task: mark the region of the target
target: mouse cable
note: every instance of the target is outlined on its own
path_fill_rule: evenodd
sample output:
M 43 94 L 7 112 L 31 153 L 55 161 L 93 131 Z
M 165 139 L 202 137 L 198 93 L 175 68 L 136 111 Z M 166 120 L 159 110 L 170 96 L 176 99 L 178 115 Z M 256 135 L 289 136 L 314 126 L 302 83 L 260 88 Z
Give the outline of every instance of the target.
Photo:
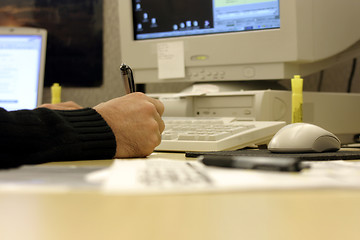
M 352 67 L 349 78 L 348 83 L 347 92 L 349 93 L 351 92 L 352 84 L 354 77 L 357 64 L 357 58 L 354 58 L 352 63 Z
M 318 85 L 317 91 L 320 92 L 321 92 L 321 89 L 323 84 L 324 70 L 321 70 L 320 73 Z

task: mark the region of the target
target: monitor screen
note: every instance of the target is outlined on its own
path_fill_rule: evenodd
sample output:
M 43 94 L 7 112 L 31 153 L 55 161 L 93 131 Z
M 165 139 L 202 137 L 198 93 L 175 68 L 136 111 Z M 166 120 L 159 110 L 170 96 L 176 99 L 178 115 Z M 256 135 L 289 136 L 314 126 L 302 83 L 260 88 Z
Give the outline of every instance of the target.
M 193 1 L 186 0 L 134 0 L 122 1 L 119 5 L 120 41 L 122 61 L 131 66 L 133 70 L 136 83 L 164 83 L 231 82 L 267 80 L 274 81 L 285 79 L 290 79 L 295 75 L 305 76 L 321 70 L 349 57 L 356 56 L 355 45 L 360 39 L 360 29 L 356 24 L 360 19 L 358 12 L 360 1 L 356 0 L 349 0 L 351 4 L 336 0 L 200 0 Z
M 222 33 L 256 30 L 278 28 L 280 27 L 279 0 L 243 0 L 239 1 L 211 0 L 184 0 L 180 1 L 176 0 L 133 0 L 134 36 L 135 40 L 196 35 Z
M 0 107 L 10 110 L 27 109 L 32 109 L 36 107 L 38 103 L 39 86 L 39 82 L 41 66 L 42 42 L 42 37 L 39 35 L 0 35 Z

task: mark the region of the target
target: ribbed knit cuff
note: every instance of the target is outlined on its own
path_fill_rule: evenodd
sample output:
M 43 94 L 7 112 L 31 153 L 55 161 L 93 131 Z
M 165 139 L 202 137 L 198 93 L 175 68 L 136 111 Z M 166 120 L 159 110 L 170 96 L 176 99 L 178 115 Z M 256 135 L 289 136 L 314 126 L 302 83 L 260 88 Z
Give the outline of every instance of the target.
M 90 108 L 86 108 L 78 110 L 67 111 L 55 110 L 60 115 L 72 126 L 79 137 L 81 150 L 81 156 L 78 156 L 82 159 L 109 159 L 114 157 L 116 150 L 116 142 L 115 137 L 112 130 L 103 118 L 94 109 Z

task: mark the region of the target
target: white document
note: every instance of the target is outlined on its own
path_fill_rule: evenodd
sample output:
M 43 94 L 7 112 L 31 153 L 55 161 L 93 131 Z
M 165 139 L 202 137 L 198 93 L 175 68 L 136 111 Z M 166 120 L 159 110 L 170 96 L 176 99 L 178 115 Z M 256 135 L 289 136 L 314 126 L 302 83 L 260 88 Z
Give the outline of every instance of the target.
M 175 41 L 177 42 L 172 42 L 158 43 L 157 47 L 158 67 L 158 75 L 159 79 L 163 79 L 184 78 L 185 76 L 185 71 L 184 48 L 184 43 L 181 41 Z
M 196 191 L 210 187 L 212 185 L 212 181 L 204 169 L 204 165 L 197 162 L 191 162 L 176 160 L 159 159 L 127 160 L 117 160 L 111 167 L 107 177 L 104 182 L 103 189 L 107 192 L 112 192 L 141 193 L 145 192 L 150 193 L 175 192 L 181 192 Z
M 103 190 L 108 193 L 125 194 L 151 194 L 158 193 L 162 194 L 177 193 L 212 192 L 248 190 L 299 189 L 324 188 L 360 188 L 360 162 L 350 161 L 337 161 L 309 162 L 312 168 L 303 170 L 302 172 L 279 172 L 256 170 L 235 169 L 215 167 L 208 167 L 197 161 L 189 161 L 173 160 L 161 158 L 153 158 L 149 159 L 129 160 L 116 160 L 110 168 L 92 173 L 87 176 L 88 181 L 101 181 Z

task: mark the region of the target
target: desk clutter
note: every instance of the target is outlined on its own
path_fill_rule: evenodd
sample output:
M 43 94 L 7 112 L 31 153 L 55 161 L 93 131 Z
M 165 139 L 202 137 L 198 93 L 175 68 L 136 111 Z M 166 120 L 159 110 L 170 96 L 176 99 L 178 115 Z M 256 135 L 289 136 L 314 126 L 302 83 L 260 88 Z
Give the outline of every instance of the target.
M 96 182 L 101 184 L 101 190 L 108 194 L 141 194 L 186 194 L 208 192 L 246 191 L 267 190 L 283 190 L 306 189 L 339 188 L 347 188 L 360 189 L 360 162 L 339 160 L 333 161 L 304 161 L 309 167 L 299 172 L 290 172 L 268 171 L 247 169 L 229 168 L 207 166 L 198 161 L 191 160 L 189 161 L 160 158 L 155 158 L 148 159 L 129 160 L 123 159 L 116 160 L 111 167 L 87 174 L 86 179 L 91 182 Z
M 347 151 L 340 151 L 337 155 L 339 160 L 325 161 L 301 161 L 308 166 L 300 171 L 272 171 L 208 166 L 195 159 L 185 159 L 183 154 L 174 154 L 154 153 L 147 158 L 133 159 L 115 159 L 110 166 L 105 166 L 77 165 L 75 161 L 73 165 L 44 165 L 24 166 L 17 169 L 0 171 L 0 191 L 48 192 L 69 192 L 74 190 L 89 191 L 97 191 L 109 194 L 131 195 L 146 194 L 192 194 L 214 192 L 276 190 L 317 189 L 360 189 L 360 161 L 348 161 L 340 160 L 339 153 L 343 154 L 343 158 L 355 158 L 355 154 Z M 254 152 L 257 150 L 241 150 L 245 152 Z M 258 153 L 267 154 L 264 150 Z

